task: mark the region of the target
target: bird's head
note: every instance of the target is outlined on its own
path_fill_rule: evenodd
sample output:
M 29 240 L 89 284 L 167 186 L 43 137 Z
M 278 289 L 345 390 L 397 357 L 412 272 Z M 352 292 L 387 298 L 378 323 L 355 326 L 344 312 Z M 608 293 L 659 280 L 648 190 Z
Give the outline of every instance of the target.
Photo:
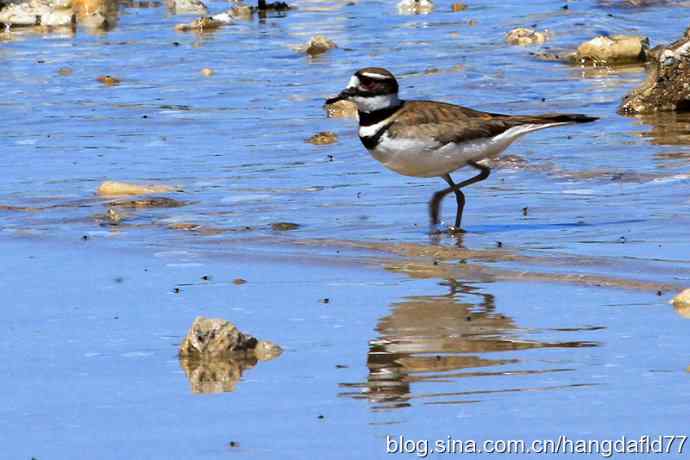
M 358 70 L 351 78 L 347 86 L 338 96 L 328 99 L 325 103 L 330 104 L 342 100 L 347 100 L 353 102 L 357 105 L 358 111 L 368 113 L 383 109 L 387 109 L 399 105 L 398 93 L 399 87 L 397 81 L 392 73 L 385 69 L 381 68 L 370 67 Z

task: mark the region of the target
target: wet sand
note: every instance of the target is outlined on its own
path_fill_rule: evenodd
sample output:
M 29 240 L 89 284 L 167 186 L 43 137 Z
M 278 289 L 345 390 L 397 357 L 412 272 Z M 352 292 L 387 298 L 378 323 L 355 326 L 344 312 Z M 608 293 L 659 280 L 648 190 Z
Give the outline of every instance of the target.
M 431 15 L 399 16 L 394 4 L 304 1 L 293 11 L 240 21 L 208 33 L 175 33 L 174 26 L 195 16 L 176 16 L 150 1 L 121 5 L 111 31 L 12 32 L 0 50 L 10 70 L 0 82 L 4 98 L 0 162 L 5 180 L 0 181 L 0 291 L 7 332 L 0 341 L 7 368 L 0 419 L 8 458 L 277 458 L 385 458 L 386 436 L 420 439 L 526 439 L 568 437 L 590 439 L 682 434 L 690 411 L 687 342 L 690 322 L 667 301 L 690 283 L 688 119 L 684 114 L 626 117 L 614 113 L 622 95 L 645 78 L 643 66 L 589 70 L 537 59 L 529 52 L 572 47 L 601 32 L 649 34 L 653 45 L 678 38 L 689 24 L 667 20 L 690 10 L 673 2 L 638 8 L 618 2 L 572 1 L 567 11 L 552 2 L 469 2 L 467 11 L 454 12 L 442 1 Z M 344 85 L 353 69 L 380 64 L 397 72 L 404 97 L 440 99 L 500 113 L 581 112 L 602 118 L 596 124 L 541 131 L 512 146 L 487 181 L 468 189 L 464 236 L 428 235 L 426 205 L 442 181 L 406 178 L 387 172 L 366 154 L 355 135 L 353 120 L 326 118 L 322 103 Z M 227 318 L 243 330 L 281 345 L 285 353 L 272 361 L 225 363 L 195 373 L 177 358 L 177 349 L 195 316 Z M 556 32 L 543 47 L 510 47 L 502 39 L 509 29 L 533 24 Z M 173 191 L 141 196 L 105 197 L 95 192 L 107 180 L 171 186 Z M 329 36 L 339 47 L 310 58 L 292 49 L 318 32 Z M 304 141 L 325 130 L 337 134 L 336 143 L 318 146 Z M 106 86 L 96 78 L 113 74 L 121 83 Z M 453 217 L 453 200 L 444 201 L 444 218 Z M 209 2 L 214 13 L 227 8 L 224 2 Z

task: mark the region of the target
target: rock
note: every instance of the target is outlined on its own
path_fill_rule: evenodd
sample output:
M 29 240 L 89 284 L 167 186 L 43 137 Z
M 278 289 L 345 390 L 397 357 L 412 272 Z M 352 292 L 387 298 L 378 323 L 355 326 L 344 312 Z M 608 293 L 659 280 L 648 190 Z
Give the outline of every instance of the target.
M 516 28 L 507 33 L 504 40 L 509 44 L 513 45 L 526 46 L 538 44 L 542 44 L 550 38 L 548 31 L 540 32 L 527 28 Z
M 257 346 L 262 343 L 253 336 L 240 332 L 231 322 L 221 319 L 212 319 L 199 316 L 194 321 L 180 347 L 179 353 L 180 357 L 192 357 L 204 359 L 221 358 L 235 358 L 245 356 L 256 356 Z M 281 353 L 280 347 L 269 342 L 260 345 L 259 354 L 265 357 L 270 349 L 274 357 Z
M 200 31 L 200 32 L 218 29 L 218 28 L 231 23 L 233 18 L 227 13 L 222 13 L 217 15 L 201 17 L 187 24 L 179 24 L 175 26 L 175 30 L 180 32 L 195 31 Z
M 467 5 L 463 3 L 453 3 L 451 6 L 451 11 L 454 12 L 459 12 L 464 11 L 467 9 Z
M 267 361 L 275 358 L 281 355 L 282 351 L 281 347 L 269 341 L 259 341 L 256 345 L 254 352 L 256 358 L 260 361 Z
M 322 35 L 316 35 L 306 44 L 295 48 L 299 51 L 303 52 L 311 56 L 319 55 L 328 51 L 333 48 L 337 48 L 337 45 L 326 37 Z
M 124 218 L 121 213 L 118 212 L 112 208 L 109 208 L 107 212 L 106 213 L 105 217 L 108 223 L 112 225 L 118 225 L 122 222 Z
M 254 9 L 252 7 L 245 5 L 239 5 L 234 7 L 229 10 L 231 15 L 232 16 L 239 19 L 251 19 L 254 13 Z
M 550 51 L 546 52 L 544 51 L 529 53 L 539 60 L 555 62 L 560 62 L 573 65 L 577 63 L 576 53 L 572 51 L 564 50 L 554 51 Z
M 690 319 L 690 288 L 684 290 L 674 297 L 671 301 L 677 313 L 682 316 Z
M 8 27 L 13 26 L 48 26 L 52 27 L 71 26 L 75 24 L 76 18 L 70 2 L 65 0 L 20 0 L 4 5 L 0 11 L 0 23 L 4 24 Z
M 272 223 L 270 228 L 274 231 L 287 231 L 294 230 L 298 228 L 299 228 L 299 224 L 292 223 L 286 222 L 280 222 L 276 223 Z
M 332 144 L 337 141 L 337 135 L 332 132 L 320 132 L 308 138 L 305 142 L 317 145 L 321 145 Z
M 266 0 L 258 0 L 257 6 L 256 10 L 261 12 L 270 11 L 286 11 L 292 9 L 287 3 L 279 1 L 267 3 Z
M 173 223 L 168 225 L 167 228 L 174 230 L 189 231 L 196 231 L 200 229 L 202 225 L 190 223 L 185 223 L 181 222 L 183 223 Z
M 615 35 L 611 37 L 599 36 L 582 44 L 577 48 L 576 57 L 577 63 L 581 64 L 598 66 L 603 65 L 616 65 L 638 63 L 646 61 L 650 41 L 646 38 L 638 36 Z
M 129 208 L 172 208 L 185 206 L 188 203 L 181 201 L 164 197 L 154 197 L 154 198 L 134 200 L 122 200 L 110 202 L 110 206 L 124 207 Z
M 430 0 L 403 0 L 397 3 L 398 13 L 407 15 L 428 14 L 432 12 L 434 8 L 434 3 Z
M 101 76 L 97 77 L 97 80 L 107 86 L 113 86 L 118 85 L 122 82 L 119 78 L 108 75 L 104 75 L 106 76 Z
M 656 47 L 649 53 L 652 61 L 651 69 L 644 83 L 625 97 L 619 109 L 619 113 L 627 114 L 640 113 L 649 113 L 669 111 L 690 111 L 690 28 L 685 33 L 684 37 L 669 45 Z
M 105 181 L 97 188 L 97 194 L 101 196 L 111 196 L 134 195 L 157 193 L 163 193 L 176 191 L 180 191 L 179 189 L 166 185 L 157 184 L 153 185 L 143 185 L 123 182 L 109 181 Z
M 92 29 L 111 29 L 116 25 L 119 12 L 119 6 L 117 0 L 71 0 L 73 8 L 77 18 L 77 22 L 80 26 Z
M 190 14 L 207 15 L 209 10 L 202 0 L 166 0 L 168 10 L 173 14 L 181 15 L 182 14 Z
M 199 72 L 204 76 L 209 77 L 213 75 L 215 73 L 213 69 L 209 68 L 204 68 Z
M 327 118 L 358 118 L 358 112 L 356 104 L 354 102 L 343 100 L 341 100 L 334 103 L 325 105 L 325 109 L 327 113 Z

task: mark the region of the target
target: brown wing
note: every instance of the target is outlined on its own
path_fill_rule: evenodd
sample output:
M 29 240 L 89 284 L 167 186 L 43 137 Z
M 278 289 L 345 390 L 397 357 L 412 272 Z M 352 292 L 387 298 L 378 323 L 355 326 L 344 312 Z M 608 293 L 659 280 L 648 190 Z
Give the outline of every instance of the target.
M 496 136 L 513 127 L 526 124 L 566 123 L 592 121 L 596 119 L 579 115 L 566 115 L 552 114 L 533 116 L 514 116 L 483 112 L 456 105 L 431 101 L 408 101 L 403 108 L 396 115 L 395 119 L 387 130 L 389 137 L 416 137 L 420 136 L 433 139 L 441 144 L 466 141 L 479 138 Z

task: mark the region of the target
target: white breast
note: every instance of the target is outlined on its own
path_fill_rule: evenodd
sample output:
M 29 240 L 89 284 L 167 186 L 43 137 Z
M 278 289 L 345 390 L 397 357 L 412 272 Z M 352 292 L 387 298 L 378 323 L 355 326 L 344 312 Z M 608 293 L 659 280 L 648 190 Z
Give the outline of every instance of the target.
M 430 138 L 390 138 L 385 132 L 376 148 L 370 151 L 373 157 L 390 169 L 406 176 L 425 177 L 443 176 L 464 166 L 470 161 L 477 161 L 498 156 L 514 141 L 526 133 L 554 126 L 560 125 L 565 123 L 552 123 L 554 124 L 524 125 L 512 128 L 499 135 L 488 138 L 481 138 L 463 142 L 442 144 Z M 370 129 L 377 125 L 360 128 L 361 137 L 363 129 Z M 373 135 L 378 130 L 374 130 L 369 136 Z

